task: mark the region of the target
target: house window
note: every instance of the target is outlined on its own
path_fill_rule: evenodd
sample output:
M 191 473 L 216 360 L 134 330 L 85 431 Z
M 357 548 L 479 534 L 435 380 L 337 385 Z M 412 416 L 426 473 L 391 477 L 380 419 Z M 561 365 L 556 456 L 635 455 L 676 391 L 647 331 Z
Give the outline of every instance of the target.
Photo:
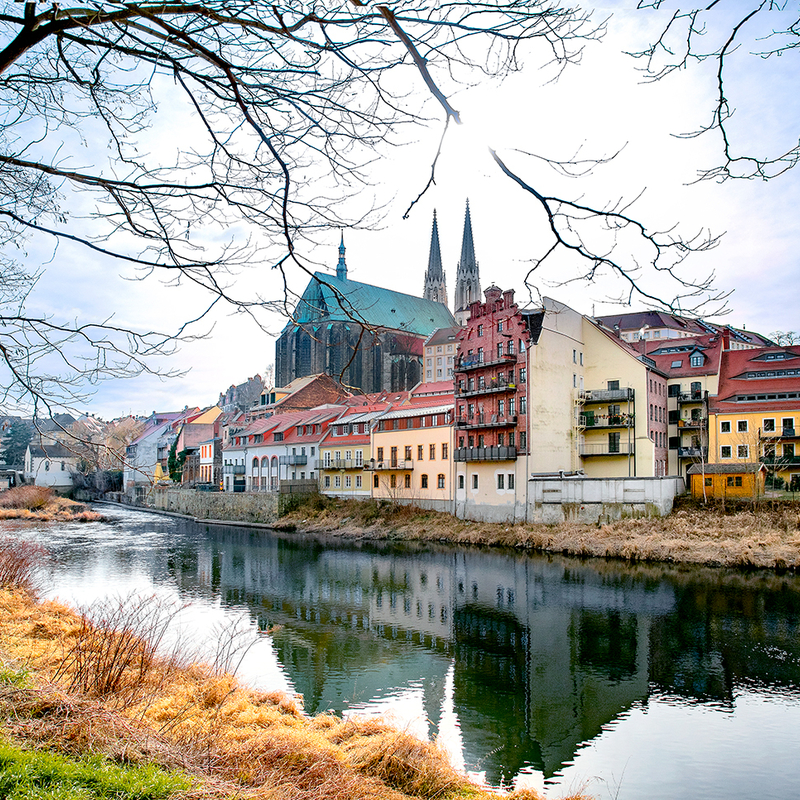
M 429 460 L 435 460 L 436 458 L 436 445 L 434 444 L 430 444 L 429 447 Z
M 731 433 L 731 421 L 721 421 L 720 426 L 720 433 Z
M 764 432 L 775 432 L 775 418 L 766 418 L 762 420 L 762 428 Z
M 355 467 L 363 467 L 363 450 L 355 450 Z
M 728 445 L 724 445 L 720 447 L 720 459 L 728 459 L 732 458 L 732 446 Z
M 458 478 L 458 488 L 463 490 L 465 488 L 464 485 L 464 475 L 459 475 Z
M 504 344 L 501 342 L 497 344 L 497 354 L 498 358 L 502 358 L 503 357 L 504 349 Z
M 793 443 L 783 444 L 783 457 L 786 459 L 793 459 L 795 455 L 795 447 Z
M 525 383 L 526 381 L 527 370 L 525 367 L 521 367 L 519 371 L 519 382 L 521 383 Z
M 573 363 L 577 363 L 577 350 L 575 349 L 573 349 L 572 357 L 573 361 Z
M 379 476 L 377 473 L 373 475 L 373 486 L 375 489 L 379 488 Z
M 747 459 L 749 456 L 749 445 L 745 444 L 737 445 L 737 459 Z
M 442 460 L 447 460 L 448 458 L 448 443 L 442 443 L 441 448 L 441 456 Z
M 706 487 L 707 486 L 712 486 L 713 484 L 713 479 L 710 477 L 705 477 L 704 482 Z
M 477 337 L 482 337 L 483 335 L 483 324 L 479 324 L 477 327 Z
M 421 488 L 423 489 L 427 489 L 428 487 L 428 475 L 424 473 L 421 477 Z
M 477 490 L 478 488 L 478 474 L 473 474 L 472 477 L 472 486 L 473 490 Z
M 737 432 L 748 432 L 748 420 L 737 420 Z
M 326 475 L 324 478 L 324 487 L 326 488 L 330 488 L 330 476 Z
M 515 477 L 513 473 L 509 473 L 507 476 L 507 488 L 512 491 L 515 487 Z
M 726 482 L 727 486 L 732 487 L 734 484 L 734 477 L 732 476 L 728 476 L 726 480 Z
M 621 434 L 618 432 L 610 432 L 608 435 L 608 443 L 609 453 L 620 453 L 620 442 Z
M 505 486 L 505 480 L 504 482 L 505 477 L 503 473 L 497 473 L 497 490 L 504 490 Z
M 421 461 L 422 459 L 423 461 L 423 445 L 418 445 L 417 450 L 417 459 Z
M 337 474 L 334 478 L 334 487 L 336 488 L 340 488 L 341 486 L 341 477 Z
M 411 460 L 412 458 L 412 447 L 410 446 L 405 446 L 405 460 Z
M 703 364 L 703 356 L 700 354 L 693 354 L 690 358 L 690 367 L 701 367 Z
M 382 447 L 377 447 L 377 460 L 379 461 L 383 461 L 384 459 L 384 448 Z
M 407 472 L 404 477 L 404 486 L 407 490 L 411 488 L 411 475 Z
M 520 403 L 519 408 L 520 414 L 526 414 L 527 408 L 527 395 L 522 395 L 519 399 Z
M 734 482 L 736 487 L 742 487 L 743 483 L 742 478 L 741 476 L 735 476 L 734 478 Z
M 505 415 L 505 402 L 502 398 L 498 402 L 498 413 L 501 418 Z
M 497 330 L 498 332 L 502 332 L 503 330 L 503 322 L 502 320 L 498 322 L 497 326 Z
M 45 462 L 45 470 L 46 472 L 50 470 L 50 464 L 49 462 Z
M 794 429 L 794 418 L 782 418 L 782 429 Z
M 362 476 L 360 475 L 356 475 L 355 480 L 355 485 L 358 489 L 362 488 Z
M 619 380 L 614 380 L 612 381 L 608 381 L 607 384 L 607 388 L 610 392 L 611 391 L 619 390 Z
M 390 488 L 394 489 L 395 488 L 397 487 L 397 477 L 394 473 L 390 475 Z
M 345 488 L 351 488 L 352 484 L 352 479 L 350 475 L 346 475 L 345 478 Z
M 444 489 L 445 487 L 445 475 L 441 473 L 437 475 L 437 488 L 440 489 Z

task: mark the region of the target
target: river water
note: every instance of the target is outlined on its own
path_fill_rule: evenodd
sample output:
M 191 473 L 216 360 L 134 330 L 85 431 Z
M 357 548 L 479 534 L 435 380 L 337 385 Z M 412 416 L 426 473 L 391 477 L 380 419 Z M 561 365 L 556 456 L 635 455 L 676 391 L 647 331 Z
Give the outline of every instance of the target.
M 42 541 L 55 557 L 46 594 L 80 606 L 111 595 L 153 594 L 185 607 L 177 618 L 184 643 L 211 649 L 222 627 L 248 628 L 254 645 L 244 655 L 239 674 L 254 686 L 300 693 L 308 713 L 381 714 L 421 735 L 442 742 L 456 765 L 493 786 L 530 786 L 555 797 L 580 789 L 600 798 L 636 800 L 789 798 L 800 795 L 800 578 L 789 575 L 627 564 L 444 546 L 333 542 L 298 534 L 271 534 L 251 529 L 197 524 L 125 509 L 102 507 L 115 523 L 40 525 L 2 523 L 0 530 Z

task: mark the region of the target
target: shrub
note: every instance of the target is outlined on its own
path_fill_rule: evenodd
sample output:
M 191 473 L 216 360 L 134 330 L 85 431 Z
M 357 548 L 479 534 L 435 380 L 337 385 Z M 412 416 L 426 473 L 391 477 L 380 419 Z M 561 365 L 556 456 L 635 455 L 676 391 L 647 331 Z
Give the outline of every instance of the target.
M 115 695 L 126 698 L 136 695 L 143 687 L 158 661 L 157 652 L 171 621 L 180 609 L 156 597 L 131 596 L 101 601 L 81 611 L 80 629 L 56 674 L 56 679 L 67 678 L 69 691 L 77 691 L 89 697 L 103 698 Z
M 48 487 L 44 487 L 28 485 L 23 485 L 6 490 L 0 494 L 0 507 L 5 508 L 36 510 L 45 507 L 52 499 L 52 491 Z
M 0 539 L 0 588 L 11 589 L 20 589 L 32 595 L 38 590 L 41 577 L 41 569 L 45 563 L 48 552 L 40 545 L 28 541 L 9 538 Z

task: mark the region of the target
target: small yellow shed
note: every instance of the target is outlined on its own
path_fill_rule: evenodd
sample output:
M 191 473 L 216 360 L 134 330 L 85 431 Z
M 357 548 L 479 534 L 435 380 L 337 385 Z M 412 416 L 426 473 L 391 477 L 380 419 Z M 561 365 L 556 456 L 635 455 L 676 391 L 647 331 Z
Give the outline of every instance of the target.
M 763 496 L 765 487 L 766 467 L 758 463 L 733 463 L 731 464 L 693 464 L 688 471 L 691 493 L 694 498 L 715 498 L 720 499 L 725 497 L 752 498 Z

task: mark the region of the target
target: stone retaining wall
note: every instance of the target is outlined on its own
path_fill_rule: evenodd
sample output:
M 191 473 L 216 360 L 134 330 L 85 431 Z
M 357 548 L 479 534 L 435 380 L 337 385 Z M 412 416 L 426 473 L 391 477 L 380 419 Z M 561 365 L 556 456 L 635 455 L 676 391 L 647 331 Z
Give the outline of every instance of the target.
M 228 520 L 238 522 L 274 523 L 279 517 L 279 495 L 271 493 L 234 493 L 200 492 L 194 490 L 169 487 L 155 487 L 149 497 L 151 506 L 158 510 L 182 514 L 199 519 Z

